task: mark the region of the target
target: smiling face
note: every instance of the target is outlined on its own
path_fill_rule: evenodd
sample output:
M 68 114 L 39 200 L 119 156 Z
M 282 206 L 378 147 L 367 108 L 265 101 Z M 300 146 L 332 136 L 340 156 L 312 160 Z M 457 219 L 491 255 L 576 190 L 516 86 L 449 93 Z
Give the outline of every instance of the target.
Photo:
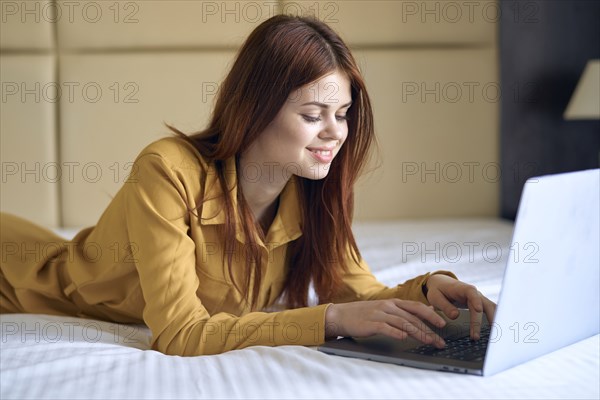
M 264 163 L 270 163 L 288 175 L 293 174 L 310 179 L 322 179 L 327 176 L 331 163 L 347 138 L 348 130 L 346 115 L 352 101 L 349 81 L 346 75 L 338 70 L 292 92 L 274 119 L 251 146 L 259 152 Z

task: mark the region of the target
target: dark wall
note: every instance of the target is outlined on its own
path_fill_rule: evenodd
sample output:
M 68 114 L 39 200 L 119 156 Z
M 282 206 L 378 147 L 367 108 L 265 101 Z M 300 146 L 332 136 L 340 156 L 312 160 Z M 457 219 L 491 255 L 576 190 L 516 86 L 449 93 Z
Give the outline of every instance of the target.
M 600 0 L 501 0 L 500 47 L 502 97 L 501 108 L 501 157 L 503 177 L 502 184 L 501 213 L 503 218 L 514 219 L 524 183 L 531 176 L 580 170 L 598 167 L 600 150 L 600 121 L 568 121 L 563 119 L 563 113 L 588 60 L 594 58 L 600 58 Z

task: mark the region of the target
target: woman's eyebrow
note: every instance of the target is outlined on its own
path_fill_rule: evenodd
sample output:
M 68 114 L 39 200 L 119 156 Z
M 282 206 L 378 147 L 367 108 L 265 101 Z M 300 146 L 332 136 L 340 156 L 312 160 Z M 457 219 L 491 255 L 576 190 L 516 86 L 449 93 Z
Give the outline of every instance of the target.
M 328 109 L 329 107 L 329 105 L 324 103 L 313 101 L 312 102 L 308 102 L 301 105 L 301 106 L 310 105 L 314 105 L 318 106 L 322 108 Z M 344 108 L 350 106 L 352 103 L 352 101 L 342 105 L 340 108 Z

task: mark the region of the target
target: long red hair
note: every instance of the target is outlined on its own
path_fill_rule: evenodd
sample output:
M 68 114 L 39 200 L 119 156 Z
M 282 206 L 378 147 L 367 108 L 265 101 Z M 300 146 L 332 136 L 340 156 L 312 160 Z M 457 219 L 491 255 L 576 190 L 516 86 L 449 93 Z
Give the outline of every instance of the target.
M 238 214 L 241 218 L 246 240 L 246 279 L 240 287 L 234 282 L 236 287 L 255 308 L 262 278 L 261 257 L 256 238 L 266 239 L 245 201 L 240 188 L 227 188 L 224 168 L 226 159 L 235 156 L 239 182 L 239 156 L 261 133 L 275 117 L 293 91 L 336 70 L 342 71 L 349 78 L 353 103 L 348 112 L 348 136 L 332 164 L 328 175 L 319 181 L 298 177 L 299 200 L 302 212 L 302 236 L 289 244 L 286 261 L 290 267 L 285 287 L 287 306 L 291 308 L 307 306 L 311 279 L 320 303 L 329 302 L 341 287 L 343 274 L 347 269 L 346 262 L 359 262 L 361 256 L 351 229 L 354 206 L 354 184 L 368 161 L 371 145 L 375 141 L 372 110 L 365 84 L 355 60 L 346 44 L 331 28 L 316 18 L 281 15 L 277 15 L 260 24 L 249 36 L 239 51 L 231 70 L 221 85 L 208 127 L 202 131 L 187 135 L 167 124 L 174 134 L 192 144 L 208 161 L 215 163 L 226 206 L 226 222 L 224 228 L 224 251 L 228 256 L 228 273 L 233 276 L 231 262 L 235 245 L 235 224 L 231 196 L 236 194 L 238 201 Z M 248 299 L 249 289 L 252 285 L 253 297 Z M 255 278 L 251 283 L 252 268 Z

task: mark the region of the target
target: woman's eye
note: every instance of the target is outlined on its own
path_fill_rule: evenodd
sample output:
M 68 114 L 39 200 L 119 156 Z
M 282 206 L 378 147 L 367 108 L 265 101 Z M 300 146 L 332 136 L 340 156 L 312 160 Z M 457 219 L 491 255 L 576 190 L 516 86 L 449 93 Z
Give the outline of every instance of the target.
M 306 115 L 302 115 L 303 119 L 308 122 L 313 123 L 315 123 L 320 121 L 322 120 L 318 117 L 313 117 Z
M 307 115 L 302 115 L 303 119 L 308 122 L 311 123 L 316 123 L 322 120 L 321 119 L 320 117 L 314 117 Z M 336 120 L 340 122 L 347 121 L 348 119 L 349 118 L 345 115 L 336 115 Z

